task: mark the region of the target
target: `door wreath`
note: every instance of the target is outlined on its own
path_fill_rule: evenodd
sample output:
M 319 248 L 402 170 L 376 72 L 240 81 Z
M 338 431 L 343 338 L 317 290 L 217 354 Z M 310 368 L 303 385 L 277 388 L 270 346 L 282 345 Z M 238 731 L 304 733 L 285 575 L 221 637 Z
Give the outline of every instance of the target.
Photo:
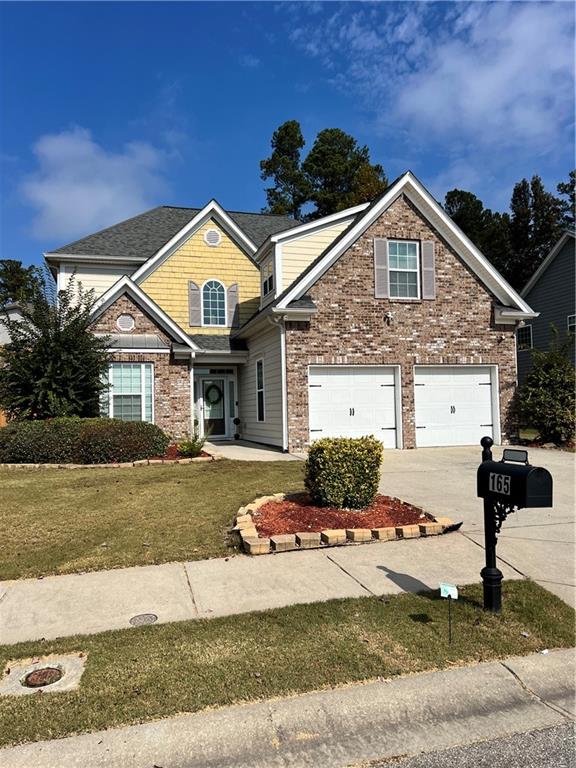
M 204 394 L 205 399 L 209 405 L 217 405 L 221 401 L 223 397 L 223 393 L 221 389 L 215 384 L 211 384 L 206 390 Z

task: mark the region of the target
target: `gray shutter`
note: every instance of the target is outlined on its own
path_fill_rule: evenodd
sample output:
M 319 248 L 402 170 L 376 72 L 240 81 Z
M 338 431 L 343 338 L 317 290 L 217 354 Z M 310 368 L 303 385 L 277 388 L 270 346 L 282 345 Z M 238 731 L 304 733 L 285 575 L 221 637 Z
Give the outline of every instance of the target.
M 227 305 L 228 327 L 239 327 L 239 288 L 237 283 L 230 285 L 227 291 Z
M 387 240 L 383 238 L 374 238 L 374 267 L 375 289 L 375 298 L 389 298 L 388 262 Z
M 421 245 L 422 247 L 422 299 L 436 299 L 435 284 L 435 254 L 434 241 L 423 241 Z
M 189 325 L 192 327 L 198 327 L 202 325 L 202 313 L 200 289 L 198 285 L 192 281 L 189 281 Z

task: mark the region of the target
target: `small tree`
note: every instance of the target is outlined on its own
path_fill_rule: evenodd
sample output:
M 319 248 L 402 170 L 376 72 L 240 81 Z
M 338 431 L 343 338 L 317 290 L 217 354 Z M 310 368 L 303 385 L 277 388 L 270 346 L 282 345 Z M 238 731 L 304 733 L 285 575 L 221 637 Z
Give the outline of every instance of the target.
M 94 336 L 90 329 L 90 313 L 95 301 L 94 292 L 85 293 L 73 277 L 69 282 L 67 288 L 56 295 L 50 276 L 46 274 L 39 281 L 29 302 L 21 306 L 22 320 L 11 319 L 6 313 L 3 319 L 11 340 L 0 352 L 0 407 L 14 420 L 43 419 L 62 416 L 90 417 L 99 415 L 99 395 L 107 385 L 103 381 L 110 357 L 108 339 Z
M 524 384 L 518 392 L 518 409 L 522 426 L 538 430 L 540 439 L 544 442 L 564 443 L 573 439 L 575 432 L 576 403 L 575 392 L 576 379 L 575 372 L 568 353 L 574 338 L 572 334 L 567 334 L 565 339 L 561 341 L 558 329 L 552 324 L 553 336 L 549 350 L 545 351 L 536 349 L 532 351 L 533 366 Z
M 20 261 L 9 259 L 0 259 L 0 306 L 13 302 L 24 302 L 30 300 L 33 296 L 41 276 L 38 268 L 34 266 L 24 267 Z

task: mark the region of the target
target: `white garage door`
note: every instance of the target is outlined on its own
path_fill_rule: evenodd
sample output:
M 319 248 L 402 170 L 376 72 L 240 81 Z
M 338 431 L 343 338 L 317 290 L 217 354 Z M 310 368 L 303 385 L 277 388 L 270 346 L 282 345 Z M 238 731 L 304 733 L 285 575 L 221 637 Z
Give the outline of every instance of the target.
M 397 448 L 396 435 L 396 414 L 395 377 L 394 368 L 333 366 L 311 366 L 309 373 L 309 424 L 311 441 L 324 437 L 358 437 L 373 434 L 388 448 Z
M 494 427 L 491 371 L 490 367 L 453 367 L 448 366 L 440 368 L 415 367 L 415 405 L 416 443 L 418 447 L 436 446 L 477 445 L 484 434 L 494 438 Z

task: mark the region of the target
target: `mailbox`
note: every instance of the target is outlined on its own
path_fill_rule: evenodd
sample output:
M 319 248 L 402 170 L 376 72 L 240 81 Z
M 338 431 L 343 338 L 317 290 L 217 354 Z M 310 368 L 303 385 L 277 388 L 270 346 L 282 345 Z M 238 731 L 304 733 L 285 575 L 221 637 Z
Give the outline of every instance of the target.
M 489 460 L 481 463 L 478 468 L 477 475 L 477 496 L 486 499 L 503 502 L 512 507 L 523 508 L 539 508 L 552 506 L 552 478 L 548 470 L 528 464 L 511 463 L 504 460 L 500 461 Z

